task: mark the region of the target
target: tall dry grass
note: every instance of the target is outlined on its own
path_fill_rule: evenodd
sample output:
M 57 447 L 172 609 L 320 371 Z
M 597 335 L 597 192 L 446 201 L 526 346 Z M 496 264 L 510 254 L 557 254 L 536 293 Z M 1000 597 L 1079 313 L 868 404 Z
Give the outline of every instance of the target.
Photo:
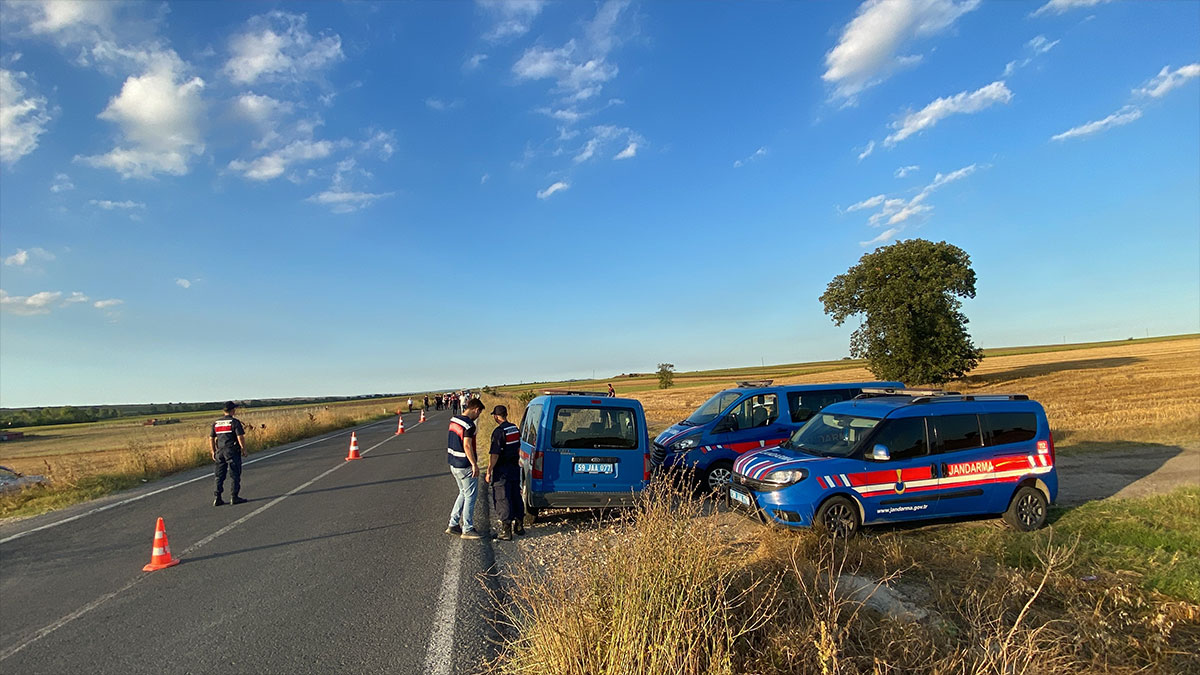
M 544 567 L 529 557 L 517 562 L 506 607 L 503 651 L 488 668 L 495 673 L 595 674 L 738 673 L 809 675 L 900 673 L 944 673 L 1018 675 L 1082 673 L 1200 672 L 1200 606 L 1144 593 L 1127 580 L 1080 579 L 1071 566 L 1076 542 L 1040 541 L 1029 568 L 1012 568 L 965 548 L 938 546 L 900 533 L 836 543 L 816 533 L 773 530 L 722 526 L 730 516 L 657 483 L 634 511 L 618 521 L 598 524 L 606 535 L 575 538 L 575 550 Z M 868 604 L 854 578 L 907 594 L 921 612 L 880 610 Z

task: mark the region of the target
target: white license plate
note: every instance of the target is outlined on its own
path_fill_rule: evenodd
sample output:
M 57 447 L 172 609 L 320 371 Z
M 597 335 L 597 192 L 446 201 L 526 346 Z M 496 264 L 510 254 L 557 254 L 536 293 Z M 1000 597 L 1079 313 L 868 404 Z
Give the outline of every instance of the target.
M 612 474 L 615 470 L 614 464 L 610 463 L 576 463 L 574 466 L 574 473 L 579 474 Z
M 735 489 L 730 489 L 729 492 L 731 498 L 735 501 L 747 507 L 752 507 L 752 500 L 749 496 Z

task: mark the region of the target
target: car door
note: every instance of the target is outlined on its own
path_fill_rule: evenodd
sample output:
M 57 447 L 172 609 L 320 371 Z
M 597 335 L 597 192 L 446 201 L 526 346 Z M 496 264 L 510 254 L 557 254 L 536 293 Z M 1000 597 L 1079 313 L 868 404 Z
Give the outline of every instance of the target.
M 540 492 L 542 476 L 534 474 L 534 455 L 537 448 L 539 431 L 541 423 L 543 404 L 535 403 L 527 407 L 521 424 L 520 463 L 523 479 L 522 483 L 527 504 L 531 492 Z
M 988 513 L 994 490 L 994 472 L 991 449 L 984 447 L 984 439 L 978 414 L 961 412 L 954 414 L 929 415 L 928 424 L 934 439 L 939 472 L 939 501 L 938 508 L 940 515 L 963 515 Z
M 713 444 L 740 454 L 750 450 L 780 443 L 790 435 L 791 428 L 780 419 L 779 396 L 775 393 L 761 393 L 747 396 L 736 403 L 719 419 L 714 427 L 712 437 Z
M 935 458 L 930 453 L 930 438 L 924 416 L 887 419 L 881 423 L 865 448 L 865 485 L 855 487 L 863 500 L 864 522 L 881 521 L 901 521 L 938 515 L 938 469 Z M 887 461 L 869 460 L 875 446 L 886 446 L 890 457 Z
M 555 406 L 552 419 L 552 433 L 546 457 L 547 479 L 553 479 L 553 490 L 557 492 L 609 492 L 624 491 L 643 477 L 644 454 L 641 439 L 645 432 L 637 422 L 637 416 L 631 407 L 578 404 L 563 404 Z

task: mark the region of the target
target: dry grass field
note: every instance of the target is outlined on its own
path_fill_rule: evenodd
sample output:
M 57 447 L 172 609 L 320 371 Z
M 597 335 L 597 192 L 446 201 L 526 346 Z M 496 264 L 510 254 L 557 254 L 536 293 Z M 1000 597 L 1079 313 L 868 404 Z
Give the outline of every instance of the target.
M 986 357 L 978 368 L 965 379 L 947 384 L 945 388 L 965 392 L 1025 393 L 1045 406 L 1058 447 L 1066 451 L 1131 444 L 1175 444 L 1200 442 L 1200 337 L 1165 341 L 1138 341 L 1064 351 Z M 626 394 L 642 401 L 653 428 L 662 428 L 687 416 L 710 396 L 734 383 L 734 378 L 710 383 Z M 877 379 L 863 366 L 776 378 L 776 384 L 799 384 Z

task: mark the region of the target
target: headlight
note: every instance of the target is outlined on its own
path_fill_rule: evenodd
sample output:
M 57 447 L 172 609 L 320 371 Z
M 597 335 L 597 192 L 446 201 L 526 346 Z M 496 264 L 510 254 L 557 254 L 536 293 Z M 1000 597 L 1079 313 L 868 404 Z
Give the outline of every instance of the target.
M 793 470 L 780 470 L 772 471 L 761 479 L 764 482 L 779 485 L 789 485 L 800 482 L 807 477 L 808 473 L 806 469 L 795 469 Z
M 671 448 L 672 452 L 685 452 L 697 446 L 698 444 L 698 438 L 693 436 L 693 437 L 686 438 L 672 445 Z

